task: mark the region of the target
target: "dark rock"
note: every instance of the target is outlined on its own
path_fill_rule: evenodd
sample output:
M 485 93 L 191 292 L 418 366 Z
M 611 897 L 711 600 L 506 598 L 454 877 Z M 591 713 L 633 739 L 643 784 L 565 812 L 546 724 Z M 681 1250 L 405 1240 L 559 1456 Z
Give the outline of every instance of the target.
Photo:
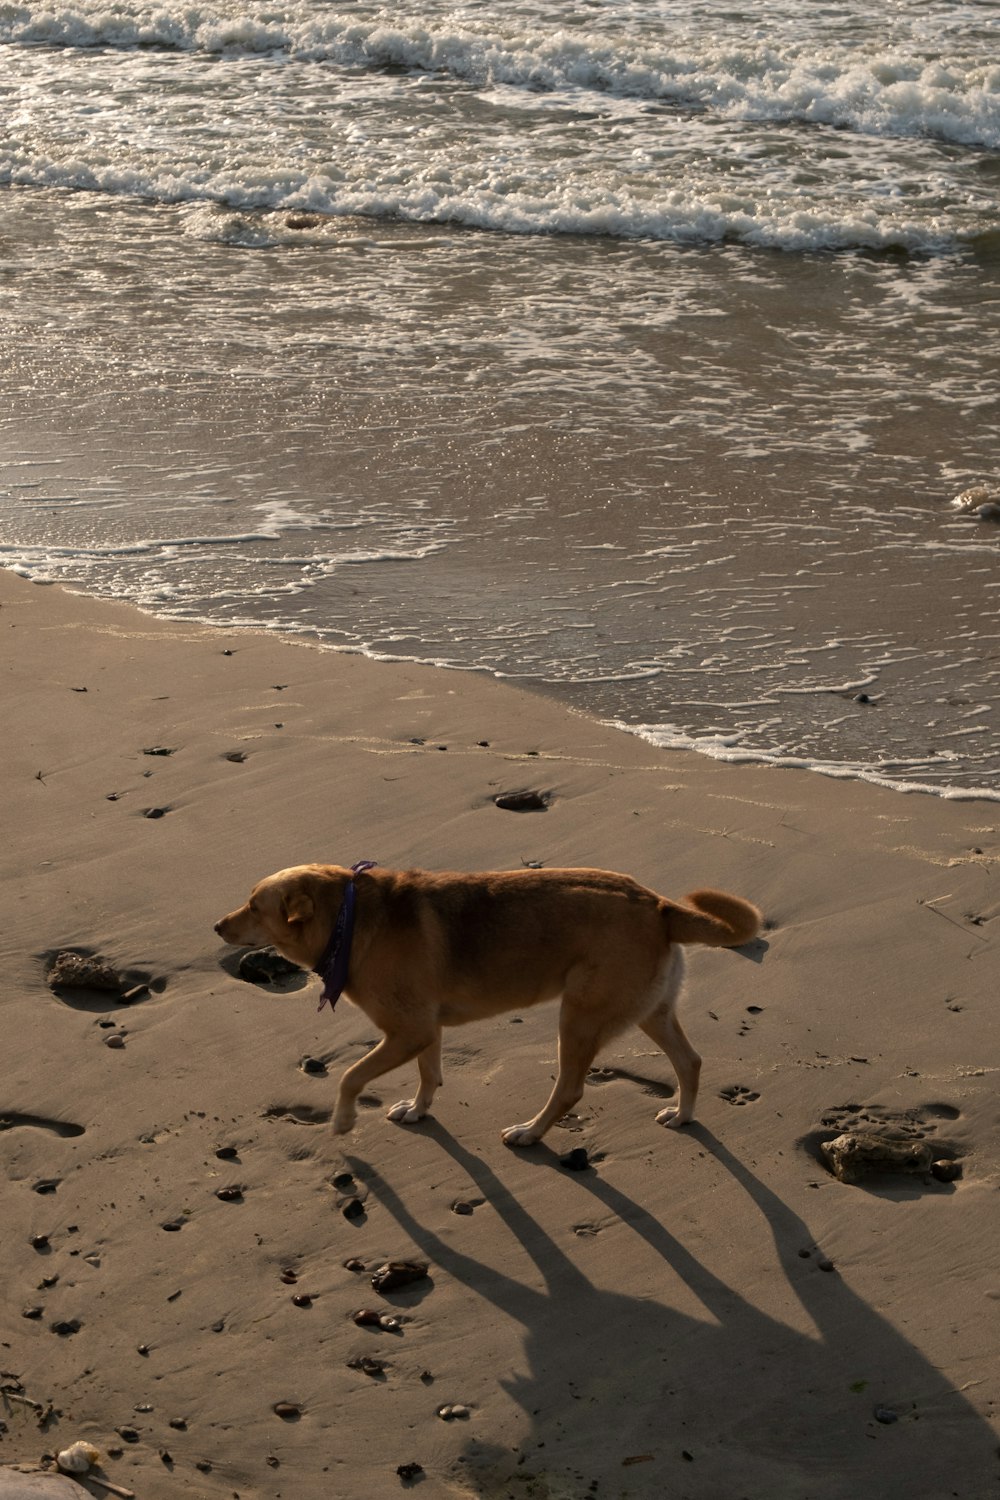
M 183 1431 L 187 1431 L 187 1422 L 185 1418 L 176 1417 L 169 1420 L 169 1426 L 176 1430 Z
M 493 799 L 495 806 L 502 810 L 517 812 L 543 811 L 548 809 L 552 800 L 552 793 L 533 790 L 522 790 L 513 792 L 500 794 Z
M 899 1420 L 898 1413 L 891 1409 L 883 1406 L 876 1406 L 873 1415 L 877 1421 L 885 1425 L 890 1425 L 895 1423 Z
M 262 948 L 243 955 L 239 961 L 237 972 L 240 978 L 248 982 L 263 985 L 268 985 L 303 972 L 300 967 L 289 960 L 272 948 Z
M 380 1360 L 365 1356 L 360 1356 L 348 1361 L 348 1368 L 355 1369 L 373 1378 L 377 1378 L 385 1374 L 385 1366 Z
M 242 1202 L 244 1197 L 244 1192 L 242 1186 L 238 1185 L 231 1185 L 218 1189 L 215 1196 L 222 1201 L 227 1202 Z
M 353 1322 L 359 1326 L 381 1326 L 381 1314 L 378 1310 L 369 1308 L 363 1308 L 355 1312 L 352 1316 Z
M 578 1146 L 560 1158 L 560 1165 L 568 1170 L 580 1172 L 586 1170 L 590 1164 L 587 1149 Z
M 455 1200 L 451 1206 L 451 1211 L 457 1215 L 464 1216 L 471 1215 L 474 1209 L 472 1204 L 464 1200 Z
M 365 1213 L 365 1206 L 361 1199 L 355 1197 L 350 1199 L 344 1206 L 342 1210 L 344 1217 L 350 1220 L 355 1220 L 364 1217 Z
M 238 1148 L 230 1145 L 217 1148 L 215 1154 L 218 1159 L 225 1160 L 234 1160 L 238 1159 Z
M 56 1322 L 51 1325 L 51 1330 L 58 1335 L 65 1337 L 73 1335 L 80 1330 L 81 1324 L 80 1320 L 76 1319 L 69 1319 Z
M 142 752 L 145 756 L 162 757 L 166 757 L 170 756 L 174 753 L 174 749 L 161 746 L 153 746 L 155 747 L 144 748 Z
M 930 1169 L 933 1177 L 939 1181 L 948 1183 L 958 1180 L 962 1175 L 962 1166 L 960 1162 L 946 1159 L 941 1159 L 933 1162 Z
M 372 1286 L 377 1292 L 386 1293 L 412 1284 L 428 1277 L 428 1264 L 419 1262 L 398 1261 L 385 1263 L 376 1270 L 371 1279 Z
M 274 1413 L 279 1416 L 282 1420 L 289 1421 L 294 1421 L 299 1419 L 302 1414 L 301 1407 L 296 1403 L 285 1401 L 280 1401 L 274 1404 L 273 1409 Z
M 293 1295 L 292 1299 L 293 1305 L 300 1308 L 311 1308 L 313 1304 L 313 1299 L 311 1295 L 305 1293 Z
M 163 818 L 170 811 L 170 807 L 152 807 L 145 810 L 143 816 L 149 820 L 154 820 Z
M 43 1306 L 33 1306 L 24 1309 L 21 1316 L 27 1319 L 34 1320 L 41 1318 L 45 1312 Z
M 326 1066 L 321 1060 L 306 1055 L 302 1060 L 300 1064 L 301 1070 L 307 1074 L 320 1075 L 324 1075 L 327 1071 Z
M 48 1249 L 50 1244 L 49 1237 L 44 1234 L 38 1234 L 31 1237 L 30 1243 L 33 1248 L 38 1251 L 42 1251 Z
M 365 1264 L 359 1259 L 355 1258 L 351 1258 L 344 1262 L 344 1268 L 354 1273 L 359 1273 L 365 1271 Z
M 398 1465 L 396 1471 L 398 1476 L 406 1483 L 411 1483 L 421 1476 L 425 1472 L 419 1463 L 413 1462 Z
M 134 1427 L 124 1426 L 116 1429 L 123 1441 L 130 1444 L 138 1443 L 140 1435 Z
M 333 1177 L 332 1181 L 332 1185 L 341 1191 L 345 1191 L 353 1187 L 354 1183 L 354 1178 L 352 1173 L 348 1172 L 342 1172 Z

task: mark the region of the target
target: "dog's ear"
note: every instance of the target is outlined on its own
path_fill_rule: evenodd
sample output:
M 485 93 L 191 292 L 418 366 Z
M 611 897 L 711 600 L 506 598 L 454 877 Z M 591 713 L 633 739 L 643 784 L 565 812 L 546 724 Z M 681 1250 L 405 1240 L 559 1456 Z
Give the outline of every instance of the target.
M 282 895 L 281 906 L 282 914 L 287 924 L 305 923 L 311 919 L 315 911 L 315 904 L 312 897 L 306 889 L 300 885 L 290 889 Z

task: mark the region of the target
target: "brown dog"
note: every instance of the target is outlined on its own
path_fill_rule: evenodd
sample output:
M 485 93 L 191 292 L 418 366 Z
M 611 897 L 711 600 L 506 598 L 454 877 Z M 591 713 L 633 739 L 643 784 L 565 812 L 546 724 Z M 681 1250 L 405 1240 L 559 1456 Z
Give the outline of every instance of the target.
M 667 1054 L 681 1086 L 678 1105 L 655 1116 L 662 1125 L 683 1125 L 693 1117 L 701 1063 L 675 1015 L 685 965 L 679 944 L 736 947 L 761 931 L 760 911 L 740 898 L 709 890 L 695 891 L 677 905 L 623 875 L 592 869 L 554 869 L 468 874 L 308 865 L 283 870 L 259 882 L 246 904 L 222 919 L 214 930 L 233 945 L 272 944 L 289 959 L 324 975 L 324 998 L 335 1002 L 341 987 L 384 1033 L 382 1041 L 342 1075 L 333 1118 L 334 1133 L 345 1134 L 355 1125 L 357 1097 L 376 1078 L 416 1057 L 420 1079 L 417 1095 L 393 1105 L 387 1117 L 410 1124 L 425 1116 L 441 1081 L 441 1028 L 560 998 L 558 1075 L 549 1100 L 532 1120 L 503 1130 L 507 1145 L 533 1144 L 578 1102 L 598 1049 L 630 1025 L 637 1025 Z

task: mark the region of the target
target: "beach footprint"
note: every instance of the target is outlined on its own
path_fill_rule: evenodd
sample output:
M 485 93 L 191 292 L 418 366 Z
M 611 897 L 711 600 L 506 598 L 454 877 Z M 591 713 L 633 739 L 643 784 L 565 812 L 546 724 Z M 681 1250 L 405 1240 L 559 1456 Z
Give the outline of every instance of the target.
M 0 1132 L 24 1127 L 45 1130 L 63 1138 L 77 1137 L 85 1133 L 85 1127 L 70 1121 L 56 1119 L 51 1117 L 0 1109 Z
M 734 1084 L 719 1090 L 719 1097 L 734 1106 L 741 1106 L 758 1101 L 760 1097 L 760 1093 L 740 1084 Z
M 623 1067 L 607 1066 L 591 1067 L 586 1077 L 587 1085 L 602 1085 L 613 1082 L 624 1081 L 638 1085 L 643 1093 L 662 1098 L 672 1098 L 676 1091 L 672 1084 L 651 1078 Z

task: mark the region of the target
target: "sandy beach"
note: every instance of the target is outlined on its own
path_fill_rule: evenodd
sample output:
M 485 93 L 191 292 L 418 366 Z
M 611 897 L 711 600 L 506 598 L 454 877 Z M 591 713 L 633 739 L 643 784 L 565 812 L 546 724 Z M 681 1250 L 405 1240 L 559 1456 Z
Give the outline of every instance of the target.
M 1000 1123 L 996 1103 L 1000 812 L 995 802 L 954 802 L 769 767 L 737 767 L 664 750 L 476 674 L 369 661 L 268 635 L 170 622 L 0 573 L 4 731 L 2 1197 L 5 1256 L 0 1464 L 34 1466 L 78 1438 L 93 1442 L 102 1460 L 82 1490 L 102 1496 L 101 1477 L 144 1500 L 184 1496 L 275 1500 L 422 1495 L 527 1500 L 913 1500 L 997 1495 Z M 547 1092 L 555 1055 L 552 1006 L 453 1031 L 434 1118 L 410 1129 L 384 1119 L 410 1078 L 395 1074 L 368 1096 L 354 1135 L 336 1141 L 327 1126 L 337 1073 L 373 1041 L 370 1023 L 347 1003 L 318 1015 L 315 978 L 270 988 L 245 982 L 212 927 L 269 870 L 312 859 L 449 869 L 590 865 L 626 871 L 672 898 L 711 884 L 754 900 L 768 917 L 764 940 L 742 952 L 691 951 L 684 1025 L 705 1060 L 697 1123 L 674 1133 L 653 1123 L 674 1085 L 667 1062 L 638 1031 L 601 1056 L 582 1103 L 541 1146 L 515 1153 L 498 1136 Z M 851 1130 L 921 1142 L 961 1171 L 951 1182 L 924 1172 L 841 1182 L 828 1170 L 819 1144 Z M 47 977 L 56 954 L 97 954 L 121 976 L 123 993 L 51 989 Z M 370 1275 L 387 1260 L 426 1262 L 427 1278 L 380 1297 Z M 513 814 L 494 805 L 501 791 L 549 792 L 547 811 Z M 367 1306 L 400 1320 L 396 1329 L 352 1321 Z M 559 1158 L 583 1146 L 589 1168 L 569 1172 Z M 12 1469 L 1 1469 L 0 1496 L 20 1494 Z

